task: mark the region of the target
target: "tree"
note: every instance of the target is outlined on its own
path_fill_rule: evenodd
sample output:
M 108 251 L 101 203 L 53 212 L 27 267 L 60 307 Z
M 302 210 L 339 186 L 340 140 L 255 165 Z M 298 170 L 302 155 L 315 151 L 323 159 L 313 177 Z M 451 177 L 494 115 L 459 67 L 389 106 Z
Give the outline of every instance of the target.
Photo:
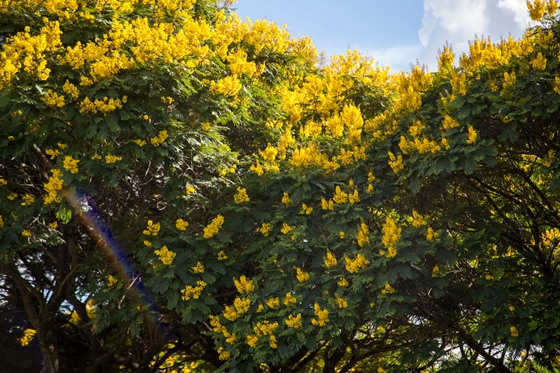
M 456 66 L 452 50 L 444 48 L 435 74 L 414 66 L 410 73 L 392 74 L 352 51 L 321 66 L 308 39 L 292 39 L 286 31 L 265 21 L 241 21 L 225 4 L 209 1 L 144 1 L 123 2 L 1 2 L 3 43 L 0 70 L 2 122 L 0 141 L 0 178 L 3 303 L 26 313 L 26 327 L 42 347 L 44 371 L 155 371 L 167 369 L 241 371 L 450 371 L 476 369 L 508 372 L 533 366 L 557 368 L 559 352 L 557 247 L 559 243 L 557 166 L 560 78 L 557 73 L 559 29 L 555 1 L 528 3 L 532 18 L 543 21 L 519 40 L 475 40 Z

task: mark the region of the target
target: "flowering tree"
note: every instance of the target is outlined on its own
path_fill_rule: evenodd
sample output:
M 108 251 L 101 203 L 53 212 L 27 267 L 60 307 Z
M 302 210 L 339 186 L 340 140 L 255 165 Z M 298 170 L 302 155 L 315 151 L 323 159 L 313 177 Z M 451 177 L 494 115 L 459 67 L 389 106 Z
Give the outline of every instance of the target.
M 444 48 L 435 74 L 416 67 L 409 73 L 392 74 L 353 51 L 320 66 L 308 39 L 292 39 L 286 31 L 265 21 L 241 21 L 222 1 L 0 1 L 1 25 L 4 35 L 0 63 L 0 107 L 2 114 L 0 145 L 0 263 L 3 304 L 25 314 L 25 322 L 10 321 L 10 333 L 23 344 L 39 344 L 46 369 L 62 371 L 79 369 L 141 371 L 180 369 L 239 371 L 453 371 L 477 368 L 507 372 L 539 366 L 558 367 L 559 352 L 557 247 L 560 242 L 558 204 L 559 35 L 555 1 L 528 3 L 532 19 L 543 21 L 517 42 L 510 38 L 497 44 L 477 39 L 455 65 L 452 50 Z

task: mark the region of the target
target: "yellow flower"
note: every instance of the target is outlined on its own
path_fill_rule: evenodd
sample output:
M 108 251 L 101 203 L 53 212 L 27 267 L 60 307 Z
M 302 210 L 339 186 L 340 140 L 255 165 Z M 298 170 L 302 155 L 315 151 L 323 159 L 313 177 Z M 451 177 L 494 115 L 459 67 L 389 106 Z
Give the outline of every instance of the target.
M 271 309 L 277 309 L 280 305 L 280 303 L 279 298 L 275 297 L 267 300 L 266 303 Z
M 217 81 L 212 81 L 210 84 L 210 91 L 212 94 L 228 96 L 235 96 L 239 91 L 242 87 L 242 84 L 238 80 L 236 75 L 228 76 L 224 78 Z
M 304 203 L 302 203 L 302 211 L 301 209 L 300 214 L 310 215 L 312 212 L 313 211 L 313 207 L 309 206 Z
M 342 308 L 346 308 L 348 307 L 348 303 L 347 302 L 344 298 L 336 296 L 337 306 L 342 309 Z
M 176 253 L 170 250 L 164 245 L 160 250 L 156 250 L 154 251 L 159 260 L 165 265 L 171 265 L 173 261 L 176 256 Z
M 108 164 L 113 164 L 117 162 L 122 160 L 122 156 L 118 156 L 110 154 L 109 154 L 105 156 L 105 162 Z
M 37 332 L 35 329 L 28 328 L 24 330 L 23 336 L 19 339 L 21 346 L 26 346 L 30 344 L 34 337 Z
M 228 257 L 224 251 L 222 250 L 221 250 L 218 252 L 217 259 L 221 261 L 223 260 L 227 260 L 228 258 Z
M 205 270 L 204 265 L 200 262 L 196 262 L 198 263 L 194 266 L 192 268 L 193 273 L 198 274 L 200 274 L 204 273 Z
M 0 228 L 3 228 L 5 224 L 2 216 L 0 214 Z
M 292 202 L 287 192 L 284 192 L 283 195 L 282 199 L 282 203 L 287 205 L 292 203 Z
M 433 229 L 432 227 L 428 227 L 427 229 L 426 238 L 427 241 L 432 242 L 437 238 L 437 234 Z
M 221 347 L 218 350 L 218 356 L 219 360 L 224 361 L 230 359 L 231 355 L 231 353 L 230 352 L 226 350 Z
M 390 216 L 386 216 L 386 221 L 382 228 L 383 235 L 382 240 L 383 244 L 387 247 L 388 251 L 387 257 L 391 258 L 396 255 L 396 246 L 400 238 L 401 233 L 403 228 L 398 228 L 395 222 Z
M 168 138 L 168 134 L 166 130 L 161 130 L 156 137 L 150 138 L 150 141 L 154 147 L 158 147 L 159 146 Z
M 389 160 L 388 164 L 392 169 L 394 173 L 397 173 L 403 169 L 404 167 L 403 159 L 401 155 L 395 156 L 392 152 L 388 152 Z
M 216 235 L 222 226 L 224 222 L 224 217 L 221 215 L 217 215 L 212 221 L 209 225 L 204 228 L 203 233 L 204 238 L 210 238 Z
M 294 228 L 290 226 L 286 223 L 283 223 L 283 225 L 281 229 L 281 231 L 283 234 L 287 234 L 293 230 Z
M 63 184 L 63 180 L 61 179 L 62 173 L 59 169 L 51 169 L 52 176 L 48 178 L 48 182 L 44 184 L 44 188 L 48 195 L 44 199 L 44 203 L 45 205 L 56 202 L 61 202 L 61 199 L 58 193 L 62 188 Z
M 386 282 L 383 289 L 380 291 L 384 294 L 389 294 L 394 293 L 395 290 L 394 289 L 391 285 L 390 283 Z
M 250 298 L 242 298 L 236 297 L 234 300 L 233 305 L 229 306 L 226 306 L 223 312 L 224 317 L 230 321 L 234 321 L 244 314 L 249 310 L 250 306 Z
M 189 225 L 190 224 L 186 221 L 180 218 L 176 220 L 176 228 L 181 231 L 185 231 Z
M 288 306 L 293 305 L 297 303 L 297 299 L 291 292 L 287 292 L 283 301 L 284 305 Z
M 258 342 L 258 338 L 259 339 L 256 335 L 254 335 L 251 334 L 246 336 L 246 340 L 247 344 L 251 347 L 255 347 Z
M 21 234 L 22 236 L 27 237 L 32 237 L 32 235 L 31 231 L 27 230 L 23 230 Z
M 0 178 L 0 186 L 3 186 L 7 184 L 7 182 L 4 178 Z
M 470 125 L 468 127 L 467 144 L 473 144 L 476 142 L 478 135 L 477 131 Z
M 250 200 L 249 196 L 248 196 L 246 188 L 239 188 L 238 186 L 237 191 L 237 192 L 234 196 L 234 202 L 238 204 L 239 204 L 251 201 Z
M 270 232 L 271 228 L 271 224 L 269 223 L 262 223 L 261 228 L 260 226 L 259 230 L 264 236 L 268 236 Z
M 543 0 L 533 0 L 533 2 L 529 1 L 531 0 L 526 0 L 526 5 L 529 11 L 530 18 L 534 21 L 538 21 L 542 19 L 544 16 L 546 12 L 546 2 Z
M 296 277 L 298 281 L 300 283 L 308 281 L 310 277 L 310 275 L 309 273 L 302 270 L 301 268 L 297 267 L 296 268 Z
M 367 267 L 370 263 L 365 257 L 362 253 L 358 253 L 354 259 L 346 258 L 345 259 L 345 267 L 348 272 L 353 273 L 359 272 L 361 270 Z
M 328 323 L 329 319 L 329 313 L 327 309 L 326 308 L 322 309 L 318 303 L 314 303 L 314 312 L 316 316 L 316 318 L 312 318 L 311 321 L 313 325 L 320 326 L 324 326 Z
M 195 299 L 199 299 L 200 296 L 202 292 L 207 285 L 207 283 L 201 280 L 198 280 L 196 286 L 187 285 L 181 292 L 183 294 L 182 299 L 185 300 Z
M 340 186 L 336 186 L 335 191 L 333 198 L 334 203 L 338 204 L 342 204 L 347 202 L 348 200 L 348 194 L 341 190 Z
M 324 259 L 324 263 L 325 267 L 329 268 L 333 267 L 337 265 L 337 258 L 333 255 L 331 251 L 327 249 L 327 251 L 326 255 Z
M 337 281 L 337 284 L 341 287 L 345 287 L 349 285 L 348 280 L 346 278 L 342 277 Z
M 413 210 L 412 213 L 412 226 L 416 228 L 419 228 L 427 224 L 427 223 L 423 217 L 415 210 Z
M 27 206 L 31 205 L 35 202 L 35 198 L 31 195 L 29 194 L 25 194 L 22 198 L 23 202 L 20 204 L 23 206 Z
M 148 220 L 146 229 L 143 232 L 144 235 L 150 235 L 157 236 L 159 232 L 160 228 L 160 223 L 155 223 L 151 220 Z
M 235 278 L 233 279 L 235 287 L 240 294 L 244 294 L 252 292 L 255 288 L 255 286 L 252 280 L 247 279 L 245 275 L 241 275 L 239 279 L 239 280 Z
M 334 210 L 334 201 L 331 199 L 328 200 L 328 201 L 323 197 L 321 197 L 321 206 L 323 210 Z
M 292 316 L 294 315 L 289 315 L 287 319 L 284 321 L 287 326 L 294 329 L 298 329 L 302 327 L 301 313 L 296 314 L 298 315 Z
M 365 245 L 369 243 L 369 230 L 368 225 L 362 222 L 360 225 L 356 238 L 357 242 L 360 247 L 364 247 Z
M 78 171 L 78 163 L 81 162 L 77 159 L 75 159 L 71 156 L 65 156 L 63 163 L 63 164 L 64 169 L 75 175 Z
M 193 187 L 195 186 L 190 185 L 186 185 L 185 190 L 185 194 L 189 195 L 195 193 L 196 191 L 197 190 Z
M 519 337 L 519 333 L 515 326 L 510 326 L 510 334 L 515 338 Z
M 339 237 L 340 239 L 344 239 L 345 237 L 345 233 L 344 231 L 340 231 L 339 233 Z

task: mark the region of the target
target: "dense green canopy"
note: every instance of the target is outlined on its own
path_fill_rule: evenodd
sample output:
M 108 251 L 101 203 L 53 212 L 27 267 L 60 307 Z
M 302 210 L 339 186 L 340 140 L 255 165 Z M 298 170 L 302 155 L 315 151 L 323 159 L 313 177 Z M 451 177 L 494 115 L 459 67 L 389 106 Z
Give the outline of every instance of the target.
M 438 70 L 430 73 L 417 66 L 407 73 L 393 73 L 353 51 L 323 62 L 308 39 L 295 39 L 277 25 L 264 21 L 242 21 L 225 1 L 198 0 L 62 1 L 0 0 L 0 324 L 3 328 L 1 362 L 14 371 L 120 371 L 337 372 L 553 371 L 560 368 L 560 214 L 560 31 L 555 0 L 528 2 L 531 17 L 540 23 L 518 40 L 475 40 L 458 62 L 448 47 L 441 51 Z

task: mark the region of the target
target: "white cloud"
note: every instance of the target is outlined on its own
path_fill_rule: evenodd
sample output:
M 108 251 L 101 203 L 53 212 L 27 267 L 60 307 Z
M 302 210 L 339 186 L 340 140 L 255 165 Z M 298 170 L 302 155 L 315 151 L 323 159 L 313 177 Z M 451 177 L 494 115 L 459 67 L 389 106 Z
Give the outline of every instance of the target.
M 402 69 L 407 70 L 410 64 L 419 61 L 431 70 L 436 70 L 438 53 L 447 43 L 453 48 L 457 59 L 463 53 L 468 51 L 469 42 L 477 38 L 489 38 L 497 43 L 502 38 L 507 38 L 510 34 L 516 38 L 520 37 L 525 29 L 530 24 L 524 0 L 424 0 L 424 12 L 422 22 L 422 26 L 418 31 L 418 45 L 396 46 L 383 50 L 378 50 L 374 55 L 381 64 L 389 64 L 396 70 Z

